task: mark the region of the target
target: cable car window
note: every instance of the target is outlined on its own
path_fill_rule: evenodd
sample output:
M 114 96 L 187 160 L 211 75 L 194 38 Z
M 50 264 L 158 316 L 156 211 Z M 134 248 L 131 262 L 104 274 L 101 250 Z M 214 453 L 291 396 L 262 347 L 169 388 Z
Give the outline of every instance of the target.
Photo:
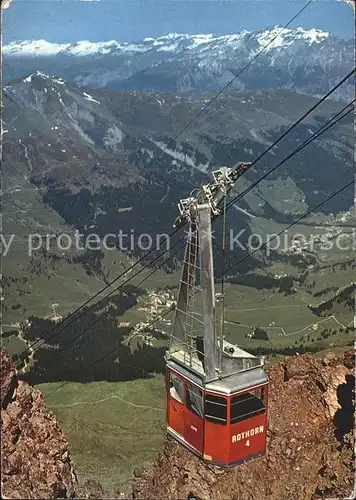
M 216 423 L 225 424 L 227 423 L 227 402 L 226 398 L 218 396 L 210 395 L 207 394 L 205 397 L 205 418 Z
M 182 380 L 178 377 L 172 373 L 170 375 L 170 395 L 176 400 L 184 404 L 184 384 Z
M 264 388 L 260 388 L 236 396 L 231 399 L 231 413 L 230 422 L 231 424 L 236 423 L 259 414 L 264 413 L 265 409 L 264 398 Z
M 186 403 L 188 408 L 194 413 L 200 417 L 204 417 L 203 404 L 203 395 L 201 390 L 197 387 L 192 384 L 188 383 L 187 384 L 187 398 Z

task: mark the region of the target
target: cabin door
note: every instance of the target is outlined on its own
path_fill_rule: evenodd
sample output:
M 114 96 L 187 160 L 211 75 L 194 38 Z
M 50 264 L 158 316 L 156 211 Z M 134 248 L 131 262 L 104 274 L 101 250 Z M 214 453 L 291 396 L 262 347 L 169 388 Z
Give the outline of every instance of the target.
M 168 401 L 168 426 L 170 427 L 182 437 L 184 437 L 185 429 L 185 422 L 184 418 L 185 410 L 185 390 L 184 383 L 183 379 L 174 373 L 169 372 L 168 381 L 168 393 L 167 397 Z
M 185 422 L 185 440 L 200 453 L 203 454 L 203 441 L 204 419 L 204 410 L 203 393 L 201 389 L 187 381 L 186 390 L 186 399 Z

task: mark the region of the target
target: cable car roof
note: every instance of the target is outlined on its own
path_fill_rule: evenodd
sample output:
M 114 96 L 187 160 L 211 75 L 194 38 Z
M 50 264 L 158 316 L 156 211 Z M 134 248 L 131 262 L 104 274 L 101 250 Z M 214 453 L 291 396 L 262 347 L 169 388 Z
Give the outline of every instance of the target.
M 204 385 L 203 380 L 179 364 L 175 362 L 171 358 L 167 362 L 167 367 L 177 372 L 190 381 L 205 390 L 225 395 L 231 395 L 237 392 L 268 383 L 268 378 L 264 370 L 263 366 L 260 366 L 234 374 L 228 376 L 218 380 L 208 383 Z

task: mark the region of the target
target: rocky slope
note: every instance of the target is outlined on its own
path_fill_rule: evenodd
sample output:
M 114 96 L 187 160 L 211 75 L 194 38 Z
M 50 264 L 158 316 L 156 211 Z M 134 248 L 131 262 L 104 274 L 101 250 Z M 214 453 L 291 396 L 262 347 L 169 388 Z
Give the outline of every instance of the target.
M 45 406 L 42 393 L 36 389 L 17 379 L 16 372 L 9 355 L 5 349 L 1 349 L 1 453 L 1 498 L 24 499 L 71 498 L 74 493 L 76 482 L 73 466 L 70 457 L 68 444 L 52 412 Z
M 293 357 L 271 367 L 269 371 L 270 386 L 268 440 L 268 452 L 266 457 L 230 470 L 225 470 L 206 465 L 175 442 L 169 441 L 151 469 L 138 472 L 132 495 L 133 500 L 152 498 L 170 500 L 194 498 L 198 500 L 250 500 L 258 498 L 273 500 L 312 500 L 336 497 L 348 497 L 354 489 L 354 439 L 353 428 L 355 405 L 355 351 L 349 349 L 341 358 L 329 352 L 321 361 L 309 355 Z M 1 433 L 2 449 L 1 460 L 2 498 L 107 498 L 106 494 L 95 480 L 88 481 L 83 487 L 78 486 L 69 454 L 68 445 L 54 416 L 45 406 L 40 392 L 17 379 L 15 370 L 7 351 L 1 349 Z M 118 492 L 113 496 L 122 498 Z
M 265 458 L 245 464 L 232 470 L 223 470 L 206 465 L 175 442 L 168 441 L 165 448 L 151 470 L 137 474 L 137 482 L 134 489 L 134 500 L 151 498 L 170 500 L 193 498 L 197 500 L 253 500 L 258 499 L 281 500 L 305 500 L 349 497 L 354 487 L 354 436 L 353 431 L 355 395 L 354 351 L 347 351 L 342 359 L 330 354 L 320 361 L 309 355 L 291 358 L 270 368 L 269 375 L 270 382 L 268 448 L 268 453 Z
M 232 88 L 238 89 L 275 88 L 285 88 L 312 95 L 322 95 L 353 66 L 353 41 L 341 40 L 327 32 L 317 29 L 306 30 L 299 28 L 282 30 L 281 25 L 261 31 L 244 31 L 230 35 L 218 36 L 211 34 L 183 34 L 171 33 L 156 39 L 146 38 L 135 43 L 124 43 L 113 40 L 105 42 L 80 41 L 74 44 L 58 44 L 40 40 L 28 40 L 11 43 L 3 47 L 5 67 L 4 78 L 8 80 L 38 69 L 48 72 L 60 72 L 60 76 L 79 85 L 94 87 L 121 89 L 140 89 L 187 94 L 218 90 L 234 77 Z M 248 70 L 240 76 L 238 71 L 255 58 L 266 45 L 270 44 Z M 353 92 L 352 82 L 340 91 L 338 97 L 347 99 Z

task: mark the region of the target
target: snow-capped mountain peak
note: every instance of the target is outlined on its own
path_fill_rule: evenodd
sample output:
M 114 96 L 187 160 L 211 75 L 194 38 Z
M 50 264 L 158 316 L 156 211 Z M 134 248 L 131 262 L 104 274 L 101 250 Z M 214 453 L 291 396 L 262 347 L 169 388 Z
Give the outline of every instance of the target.
M 64 50 L 70 55 L 75 56 L 106 55 L 115 52 L 143 52 L 146 50 L 139 44 L 121 43 L 117 41 L 113 40 L 106 42 L 91 42 L 87 40 L 83 40 L 85 41 L 80 41 Z
M 257 39 L 261 46 L 269 44 L 269 48 L 281 48 L 286 47 L 298 41 L 306 42 L 310 45 L 315 43 L 318 44 L 324 41 L 329 37 L 329 33 L 318 29 L 303 30 L 303 28 L 289 29 L 282 29 L 276 25 L 272 30 L 264 30 L 257 35 Z
M 208 46 L 223 45 L 232 47 L 253 38 L 262 46 L 276 38 L 271 44 L 270 48 L 278 48 L 287 47 L 295 42 L 300 41 L 311 44 L 324 42 L 330 35 L 326 32 L 318 29 L 305 30 L 302 28 L 286 29 L 276 26 L 274 28 L 258 32 L 244 31 L 235 34 L 218 36 L 213 34 L 186 34 L 172 33 L 156 38 L 147 37 L 141 41 L 136 43 L 119 42 L 115 40 L 100 42 L 91 42 L 87 40 L 79 41 L 73 44 L 60 44 L 49 42 L 45 40 L 28 40 L 17 42 L 12 42 L 3 47 L 3 54 L 10 56 L 48 56 L 63 55 L 81 57 L 99 55 L 131 53 L 157 51 L 172 52 L 204 48 Z
M 346 71 L 354 66 L 354 40 L 342 40 L 327 32 L 318 29 L 288 28 L 275 26 L 261 31 L 243 31 L 229 35 L 170 33 L 157 38 L 148 37 L 136 43 L 119 42 L 114 40 L 101 42 L 79 41 L 73 44 L 55 44 L 44 40 L 13 42 L 3 47 L 3 56 L 6 63 L 5 83 L 15 79 L 24 78 L 38 70 L 46 74 L 63 77 L 64 81 L 88 88 L 104 88 L 128 90 L 141 89 L 151 91 L 185 94 L 216 91 L 231 81 L 230 89 L 281 87 L 316 96 L 322 95 L 336 83 L 338 77 L 344 76 Z M 352 95 L 350 82 L 342 88 L 339 98 Z M 245 65 L 254 61 L 238 78 L 233 78 Z
M 45 80 L 62 85 L 66 85 L 63 79 L 59 79 L 37 70 L 36 72 L 32 73 L 24 78 L 22 82 L 28 83 L 32 83 L 33 78 L 37 78 Z
M 71 46 L 71 44 L 60 44 L 49 42 L 45 40 L 41 39 L 42 40 L 28 40 L 12 42 L 7 45 L 3 46 L 2 51 L 4 55 L 23 56 L 53 56 L 65 51 L 65 50 Z

